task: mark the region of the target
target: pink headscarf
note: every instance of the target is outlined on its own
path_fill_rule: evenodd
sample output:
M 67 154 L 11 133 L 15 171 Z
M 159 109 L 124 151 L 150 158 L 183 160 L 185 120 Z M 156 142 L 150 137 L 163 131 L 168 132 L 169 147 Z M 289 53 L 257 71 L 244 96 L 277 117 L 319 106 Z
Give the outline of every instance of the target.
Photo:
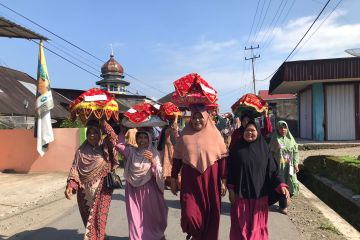
M 147 132 L 139 132 L 138 130 L 138 134 L 142 133 L 146 133 L 149 139 L 149 146 L 145 149 L 141 149 L 134 147 L 129 147 L 129 154 L 126 160 L 124 172 L 124 177 L 128 183 L 129 183 L 134 187 L 138 187 L 143 185 L 150 181 L 153 176 L 156 178 L 156 182 L 160 190 L 164 192 L 164 180 L 163 175 L 162 168 L 158 151 L 153 147 L 152 143 L 152 139 L 151 135 Z M 145 150 L 151 151 L 156 161 L 156 167 L 154 170 L 151 163 L 148 159 L 143 156 Z
M 192 116 L 197 112 L 201 113 L 206 122 L 204 127 L 198 131 L 194 130 L 190 123 L 188 123 L 182 132 L 176 143 L 174 153 L 174 158 L 182 159 L 183 163 L 187 164 L 196 169 L 202 174 L 206 169 L 214 164 L 218 160 L 228 155 L 228 151 L 223 138 L 211 119 L 211 117 L 208 112 L 204 109 L 197 109 L 192 111 Z

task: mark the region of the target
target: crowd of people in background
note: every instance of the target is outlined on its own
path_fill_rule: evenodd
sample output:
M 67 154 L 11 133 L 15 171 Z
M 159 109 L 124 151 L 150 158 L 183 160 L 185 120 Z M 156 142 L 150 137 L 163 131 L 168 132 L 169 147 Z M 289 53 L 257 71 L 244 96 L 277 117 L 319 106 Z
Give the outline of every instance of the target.
M 289 130 L 286 122 L 279 120 L 273 132 L 268 115 L 262 117 L 263 127 L 251 114 L 245 113 L 239 118 L 227 113 L 221 116 L 216 111 L 209 112 L 204 105 L 192 105 L 190 109 L 191 115 L 185 119 L 169 121 L 168 125 L 162 128 L 139 128 L 127 129 L 121 125 L 117 135 L 106 121 L 89 121 L 87 125 L 87 140 L 78 148 L 67 182 L 65 196 L 70 199 L 72 194 L 76 193 L 80 213 L 86 230 L 84 239 L 106 239 L 105 230 L 107 216 L 113 190 L 106 187 L 104 179 L 109 172 L 119 166 L 118 153 L 124 161 L 125 198 L 130 240 L 164 240 L 167 225 L 168 209 L 164 197 L 164 191 L 168 189 L 176 196 L 180 190 L 181 219 L 180 225 L 187 239 L 200 240 L 218 240 L 221 198 L 228 192 L 231 205 L 231 226 L 229 238 L 233 240 L 246 239 L 258 240 L 268 239 L 268 207 L 279 201 L 279 211 L 287 215 L 290 198 L 298 193 L 299 189 L 296 174 L 299 170 L 299 158 L 297 145 Z

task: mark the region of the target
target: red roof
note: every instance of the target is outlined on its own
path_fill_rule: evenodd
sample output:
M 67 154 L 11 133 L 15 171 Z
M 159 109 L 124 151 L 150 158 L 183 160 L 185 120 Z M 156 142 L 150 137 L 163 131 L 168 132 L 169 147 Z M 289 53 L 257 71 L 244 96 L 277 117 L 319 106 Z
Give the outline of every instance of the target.
M 267 90 L 260 90 L 258 94 L 258 96 L 262 98 L 262 99 L 266 101 L 267 100 L 271 100 L 288 99 L 296 99 L 296 94 L 275 94 L 269 95 L 269 91 Z

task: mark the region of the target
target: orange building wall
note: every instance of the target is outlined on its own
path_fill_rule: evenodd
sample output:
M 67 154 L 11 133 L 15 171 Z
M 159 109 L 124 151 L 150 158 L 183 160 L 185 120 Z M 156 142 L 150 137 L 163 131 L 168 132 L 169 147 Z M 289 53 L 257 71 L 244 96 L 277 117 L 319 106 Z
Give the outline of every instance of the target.
M 68 172 L 70 168 L 76 151 L 79 146 L 79 129 L 75 128 L 60 128 L 56 129 L 53 129 L 55 141 L 49 144 L 48 150 L 43 157 L 40 157 L 36 149 L 36 140 L 33 135 L 35 131 L 31 130 L 16 129 L 12 130 L 0 130 L 0 170 L 9 169 L 13 169 L 17 172 L 25 173 L 30 172 L 46 172 L 51 171 L 64 172 Z

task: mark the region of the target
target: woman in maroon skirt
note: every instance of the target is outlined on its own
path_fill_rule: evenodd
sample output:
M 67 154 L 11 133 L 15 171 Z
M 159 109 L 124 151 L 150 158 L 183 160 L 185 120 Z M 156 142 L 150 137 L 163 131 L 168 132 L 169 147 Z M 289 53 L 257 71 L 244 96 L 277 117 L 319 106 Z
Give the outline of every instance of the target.
M 187 233 L 187 239 L 198 240 L 218 240 L 220 212 L 220 195 L 224 196 L 226 192 L 226 165 L 227 149 L 220 133 L 211 120 L 210 114 L 206 110 L 205 106 L 199 105 L 195 105 L 190 107 L 192 113 L 191 120 L 186 126 L 182 132 L 175 145 L 171 184 L 171 189 L 173 194 L 177 195 L 177 175 L 182 168 L 181 177 L 182 181 L 181 186 L 180 200 L 181 204 L 181 225 L 183 232 Z
M 268 240 L 268 234 L 267 221 L 268 219 L 268 206 L 276 201 L 282 194 L 289 198 L 289 193 L 287 189 L 287 185 L 283 183 L 283 179 L 279 174 L 279 169 L 278 164 L 269 151 L 268 146 L 258 127 L 251 119 L 244 129 L 243 137 L 234 143 L 230 149 L 228 164 L 228 175 L 227 182 L 229 190 L 229 196 L 231 204 L 231 219 L 230 240 Z

